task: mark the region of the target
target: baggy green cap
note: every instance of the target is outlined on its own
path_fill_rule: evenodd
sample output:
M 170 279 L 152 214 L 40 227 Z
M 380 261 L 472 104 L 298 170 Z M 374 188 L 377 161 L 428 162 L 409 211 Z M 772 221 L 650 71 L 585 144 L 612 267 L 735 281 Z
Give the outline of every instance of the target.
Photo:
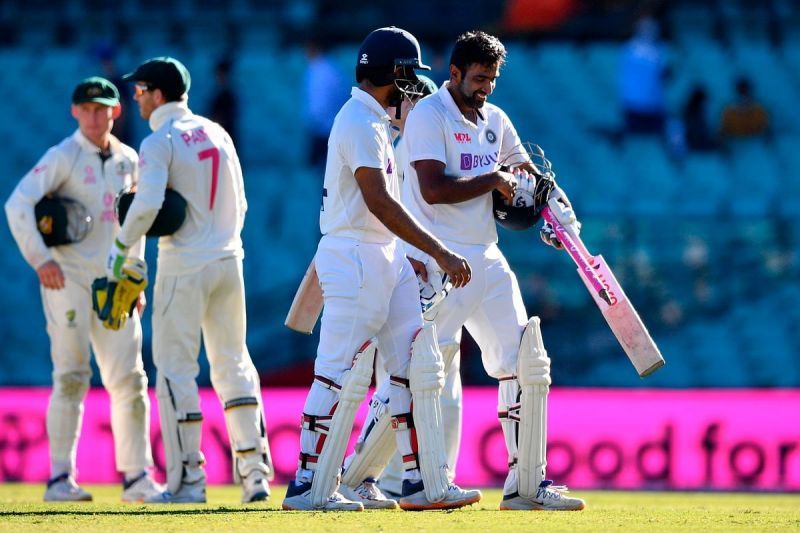
M 113 107 L 119 105 L 120 101 L 120 96 L 118 90 L 113 83 L 104 78 L 95 76 L 84 79 L 77 85 L 73 92 L 72 99 L 72 104 L 78 104 L 90 102 L 95 102 L 106 106 Z
M 189 91 L 191 83 L 190 74 L 184 65 L 176 59 L 168 56 L 162 56 L 147 60 L 136 68 L 133 72 L 124 75 L 122 79 L 126 81 L 143 82 L 154 88 L 159 88 L 168 98 L 177 98 Z

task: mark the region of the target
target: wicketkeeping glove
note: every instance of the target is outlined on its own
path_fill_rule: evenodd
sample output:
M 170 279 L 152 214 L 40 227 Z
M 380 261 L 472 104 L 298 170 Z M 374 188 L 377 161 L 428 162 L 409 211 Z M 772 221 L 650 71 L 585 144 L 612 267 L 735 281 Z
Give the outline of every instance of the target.
M 92 294 L 93 308 L 106 329 L 119 330 L 124 326 L 128 318 L 133 315 L 140 294 L 147 286 L 147 264 L 143 261 L 132 257 L 124 261 L 121 271 L 122 279 L 110 281 L 106 278 L 97 278 L 92 285 Z

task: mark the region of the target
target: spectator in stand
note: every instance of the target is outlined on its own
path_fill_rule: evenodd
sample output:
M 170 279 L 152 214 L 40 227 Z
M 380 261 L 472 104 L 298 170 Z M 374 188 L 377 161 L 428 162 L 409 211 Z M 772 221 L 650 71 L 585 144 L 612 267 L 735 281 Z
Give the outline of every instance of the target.
M 727 139 L 748 138 L 766 135 L 769 131 L 769 116 L 762 104 L 757 101 L 754 95 L 752 82 L 747 77 L 741 76 L 735 82 L 736 100 L 726 106 L 722 113 L 720 128 L 721 135 Z
M 624 132 L 632 134 L 663 134 L 666 120 L 666 102 L 664 85 L 669 72 L 666 47 L 660 38 L 660 30 L 657 21 L 650 17 L 643 17 L 636 23 L 634 34 L 624 47 L 620 66 L 619 89 L 619 96 L 624 115 Z
M 215 76 L 217 84 L 216 91 L 211 100 L 209 114 L 209 118 L 221 125 L 235 143 L 237 136 L 238 101 L 236 96 L 230 85 L 230 74 L 232 66 L 231 60 L 227 58 L 223 58 L 217 64 L 215 68 Z
M 123 144 L 134 145 L 134 123 L 130 115 L 133 109 L 132 94 L 127 84 L 123 82 L 121 75 L 118 71 L 115 62 L 115 58 L 116 52 L 113 46 L 100 44 L 97 49 L 97 57 L 99 58 L 104 77 L 110 81 L 118 90 L 120 95 L 119 104 L 121 108 L 119 116 L 113 123 L 112 135 L 118 138 Z
M 686 148 L 690 151 L 712 151 L 718 148 L 718 140 L 708 122 L 707 105 L 708 97 L 706 89 L 700 85 L 696 85 L 691 92 L 684 106 L 682 115 L 684 131 L 684 136 Z

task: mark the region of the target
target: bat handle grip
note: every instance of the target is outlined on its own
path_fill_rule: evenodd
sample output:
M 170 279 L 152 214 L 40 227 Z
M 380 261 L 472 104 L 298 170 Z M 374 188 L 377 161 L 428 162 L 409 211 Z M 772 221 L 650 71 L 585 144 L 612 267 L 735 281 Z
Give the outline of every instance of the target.
M 602 299 L 611 305 L 611 299 L 607 289 L 598 276 L 592 265 L 593 258 L 584 244 L 578 236 L 573 234 L 559 222 L 557 218 L 552 212 L 549 207 L 545 207 L 542 212 L 543 218 L 552 226 L 564 248 L 579 268 L 581 274 L 591 285 Z

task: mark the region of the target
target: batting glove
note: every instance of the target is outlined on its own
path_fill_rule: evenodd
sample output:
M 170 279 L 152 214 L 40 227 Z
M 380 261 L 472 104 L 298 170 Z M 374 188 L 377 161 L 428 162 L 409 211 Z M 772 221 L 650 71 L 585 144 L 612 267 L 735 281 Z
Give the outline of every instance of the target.
M 536 183 L 536 176 L 529 173 L 524 169 L 519 168 L 514 170 L 514 175 L 516 179 L 516 189 L 527 191 L 532 197 L 535 195 Z
M 109 252 L 106 264 L 106 274 L 109 280 L 119 281 L 125 276 L 122 270 L 127 258 L 128 248 L 117 239 L 115 239 Z

